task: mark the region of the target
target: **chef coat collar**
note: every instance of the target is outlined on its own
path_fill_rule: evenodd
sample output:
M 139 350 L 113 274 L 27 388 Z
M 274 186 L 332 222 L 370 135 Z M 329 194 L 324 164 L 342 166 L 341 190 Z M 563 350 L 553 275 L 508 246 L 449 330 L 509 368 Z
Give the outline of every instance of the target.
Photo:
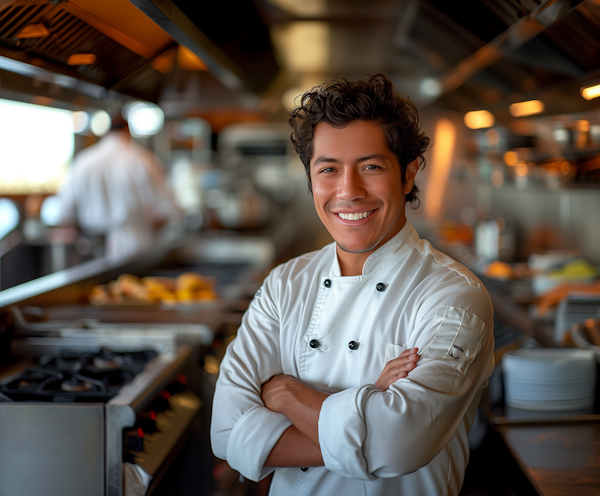
M 405 225 L 396 235 L 370 255 L 365 262 L 362 271 L 363 276 L 396 261 L 399 256 L 409 250 L 419 238 L 418 234 L 410 222 L 406 220 Z M 341 273 L 337 250 L 336 243 L 333 243 L 334 258 L 332 270 L 332 276 L 337 277 L 341 277 Z M 361 277 L 359 276 L 349 276 L 352 277 Z
M 122 131 L 112 130 L 101 139 L 100 142 L 105 145 L 110 145 L 117 142 L 128 143 L 131 141 L 131 136 L 126 132 Z

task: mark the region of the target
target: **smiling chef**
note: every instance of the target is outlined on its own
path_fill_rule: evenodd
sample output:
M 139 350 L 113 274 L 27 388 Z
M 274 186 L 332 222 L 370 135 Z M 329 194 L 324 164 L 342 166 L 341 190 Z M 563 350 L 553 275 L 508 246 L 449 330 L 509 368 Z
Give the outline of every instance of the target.
M 414 105 L 397 93 L 387 76 L 377 75 L 353 83 L 337 78 L 307 92 L 290 115 L 293 144 L 304 164 L 317 213 L 335 241 L 320 250 L 303 255 L 275 268 L 259 288 L 223 361 L 214 399 L 211 430 L 213 452 L 248 479 L 258 481 L 274 471 L 270 495 L 456 495 L 460 491 L 469 454 L 468 437 L 482 392 L 493 369 L 492 305 L 484 286 L 471 272 L 421 239 L 405 215 L 405 204 L 418 202 L 415 178 L 429 143 Z

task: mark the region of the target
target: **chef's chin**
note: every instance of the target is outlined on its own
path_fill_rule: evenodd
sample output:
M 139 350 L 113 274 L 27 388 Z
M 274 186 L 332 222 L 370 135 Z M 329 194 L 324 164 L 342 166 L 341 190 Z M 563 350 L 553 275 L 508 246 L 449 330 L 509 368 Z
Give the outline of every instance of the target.
M 370 252 L 376 249 L 379 243 L 376 243 L 371 246 L 360 248 L 353 248 L 346 245 L 337 241 L 336 240 L 336 245 L 343 251 L 349 253 L 357 254 L 366 253 Z

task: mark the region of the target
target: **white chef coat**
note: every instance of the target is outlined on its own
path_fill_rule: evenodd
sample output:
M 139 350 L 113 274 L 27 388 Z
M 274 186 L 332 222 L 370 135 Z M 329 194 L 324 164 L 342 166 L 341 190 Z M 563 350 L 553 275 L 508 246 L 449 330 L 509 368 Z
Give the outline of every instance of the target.
M 250 480 L 257 481 L 274 470 L 262 466 L 276 442 L 291 423 L 284 415 L 270 411 L 261 402 L 261 385 L 277 374 L 288 374 L 322 390 L 334 393 L 323 402 L 318 424 L 319 440 L 325 467 L 276 469 L 269 494 L 278 496 L 307 495 L 458 495 L 469 456 L 468 436 L 482 391 L 493 369 L 492 305 L 484 286 L 470 271 L 421 239 L 408 221 L 394 238 L 374 252 L 365 262 L 361 276 L 341 277 L 335 243 L 292 260 L 274 269 L 263 283 L 244 316 L 241 327 L 223 359 L 214 399 L 211 432 L 213 452 Z M 415 369 L 384 392 L 374 386 L 386 362 L 411 347 L 419 347 L 420 359 Z M 358 349 L 350 350 L 350 341 L 358 343 Z
M 134 142 L 126 132 L 112 131 L 97 143 L 83 150 L 76 156 L 65 182 L 58 193 L 62 223 L 77 223 L 81 229 L 93 234 L 105 234 L 108 256 L 125 256 L 144 249 L 150 250 L 155 240 L 154 223 L 174 216 L 178 211 L 171 196 L 161 167 L 151 152 Z

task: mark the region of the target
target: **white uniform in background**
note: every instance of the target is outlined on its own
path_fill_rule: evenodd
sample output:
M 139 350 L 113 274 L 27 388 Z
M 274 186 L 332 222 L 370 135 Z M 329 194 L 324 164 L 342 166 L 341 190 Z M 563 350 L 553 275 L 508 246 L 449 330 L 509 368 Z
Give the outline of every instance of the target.
M 135 143 L 127 132 L 113 131 L 103 138 L 98 143 L 83 150 L 76 156 L 65 182 L 59 192 L 61 215 L 61 223 L 77 223 L 80 228 L 86 232 L 106 235 L 106 251 L 108 256 L 126 256 L 138 251 L 151 249 L 155 241 L 155 223 L 172 218 L 178 211 L 167 188 L 166 179 L 161 166 L 150 151 Z
M 457 495 L 460 490 L 469 455 L 468 436 L 481 394 L 493 369 L 492 303 L 479 280 L 468 270 L 421 239 L 408 222 L 398 234 L 369 257 L 360 276 L 341 277 L 334 243 L 292 260 L 274 269 L 257 292 L 223 361 L 214 399 L 211 432 L 213 451 L 247 478 L 257 481 L 275 470 L 262 467 L 274 444 L 291 424 L 287 417 L 265 408 L 261 400 L 261 385 L 277 374 L 288 374 L 322 390 L 335 393 L 326 399 L 319 414 L 319 439 L 325 467 L 276 469 L 269 494 L 277 496 L 310 495 Z M 383 392 L 374 386 L 386 362 L 411 347 L 418 347 L 421 356 L 416 368 Z

